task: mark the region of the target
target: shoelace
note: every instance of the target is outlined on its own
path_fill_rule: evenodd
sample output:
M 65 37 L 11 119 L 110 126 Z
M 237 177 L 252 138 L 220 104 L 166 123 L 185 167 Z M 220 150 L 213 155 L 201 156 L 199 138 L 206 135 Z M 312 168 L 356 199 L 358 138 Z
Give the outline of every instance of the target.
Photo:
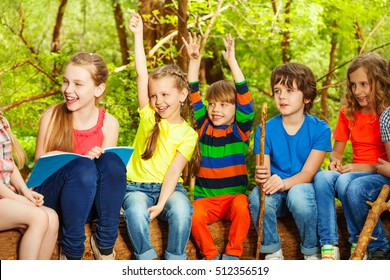
M 334 248 L 322 248 L 321 251 L 322 259 L 330 259 L 335 260 L 334 252 Z

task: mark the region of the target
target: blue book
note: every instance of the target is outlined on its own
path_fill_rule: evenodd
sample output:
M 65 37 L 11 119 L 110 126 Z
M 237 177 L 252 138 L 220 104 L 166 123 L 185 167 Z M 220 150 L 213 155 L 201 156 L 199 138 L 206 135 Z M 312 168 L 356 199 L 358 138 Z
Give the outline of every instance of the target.
M 39 158 L 34 167 L 26 183 L 28 188 L 39 186 L 48 178 L 62 167 L 71 161 L 79 157 L 84 157 L 86 156 L 74 153 L 60 153 L 56 154 L 43 155 Z M 129 161 L 134 150 L 133 147 L 120 146 L 116 147 L 104 148 L 104 152 L 113 152 L 117 154 L 126 166 Z

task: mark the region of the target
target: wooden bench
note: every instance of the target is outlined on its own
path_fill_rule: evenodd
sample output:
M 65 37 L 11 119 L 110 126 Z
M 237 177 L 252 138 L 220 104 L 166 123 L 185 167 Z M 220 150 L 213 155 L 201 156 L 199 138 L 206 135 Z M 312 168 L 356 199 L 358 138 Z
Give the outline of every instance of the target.
M 282 240 L 282 247 L 285 259 L 290 260 L 301 260 L 303 257 L 300 251 L 300 240 L 298 232 L 294 222 L 291 216 L 278 219 L 278 228 L 280 236 Z M 12 260 L 17 259 L 18 245 L 22 235 L 21 231 L 17 229 L 0 232 L 0 259 L 5 260 Z M 115 245 L 115 249 L 117 254 L 117 259 L 124 260 L 134 259 L 133 249 L 128 236 L 124 219 L 121 217 L 119 228 L 119 234 Z M 152 244 L 160 258 L 163 257 L 166 246 L 168 230 L 167 223 L 155 220 L 150 227 Z M 222 254 L 226 245 L 230 222 L 222 221 L 209 225 L 216 245 Z M 350 245 L 348 242 L 348 234 L 344 217 L 341 208 L 337 209 L 340 240 L 339 241 L 341 259 L 348 259 L 350 255 Z M 252 224 L 244 244 L 244 252 L 241 259 L 247 260 L 251 260 L 255 259 L 257 242 L 257 234 Z M 94 259 L 90 244 L 90 238 L 91 234 L 94 230 L 95 224 L 85 224 L 86 239 L 85 244 L 85 253 L 82 259 L 89 260 Z M 195 260 L 201 258 L 199 251 L 192 239 L 190 238 L 186 251 L 190 260 Z M 386 230 L 390 230 L 390 213 L 383 213 L 382 220 Z M 53 261 L 58 259 L 58 248 L 56 248 L 52 256 Z M 263 254 L 260 259 L 264 259 Z

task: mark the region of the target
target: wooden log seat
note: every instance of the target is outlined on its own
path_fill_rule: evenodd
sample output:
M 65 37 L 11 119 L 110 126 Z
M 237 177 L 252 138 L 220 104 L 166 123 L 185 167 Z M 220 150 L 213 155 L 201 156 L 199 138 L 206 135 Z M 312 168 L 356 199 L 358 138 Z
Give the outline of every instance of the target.
M 303 256 L 300 251 L 300 240 L 298 232 L 294 222 L 291 216 L 278 219 L 278 228 L 280 236 L 282 240 L 282 249 L 286 260 L 302 260 Z M 0 233 L 0 260 L 12 260 L 17 259 L 18 247 L 22 233 L 19 229 L 6 230 Z M 116 259 L 123 260 L 134 259 L 133 250 L 129 240 L 124 219 L 121 217 L 120 221 L 118 238 L 115 245 L 116 255 Z M 168 228 L 167 223 L 155 220 L 150 227 L 152 244 L 160 258 L 163 258 L 167 240 Z M 339 232 L 340 238 L 339 243 L 341 259 L 348 259 L 350 255 L 350 245 L 347 240 L 349 236 L 346 227 L 345 219 L 340 208 L 337 209 Z M 215 243 L 222 254 L 226 245 L 230 222 L 222 221 L 209 225 L 210 229 L 214 238 Z M 251 260 L 255 259 L 257 242 L 257 235 L 253 224 L 244 243 L 244 252 L 241 259 L 247 260 Z M 85 253 L 82 259 L 90 260 L 94 259 L 90 244 L 90 238 L 95 225 L 93 223 L 85 225 L 86 238 L 85 245 Z M 195 260 L 201 258 L 199 251 L 191 237 L 186 248 L 186 251 L 190 260 Z M 386 230 L 390 233 L 390 215 L 387 210 L 381 217 Z M 53 261 L 58 259 L 58 248 L 56 248 L 52 256 Z M 264 259 L 264 255 L 261 255 L 261 259 Z

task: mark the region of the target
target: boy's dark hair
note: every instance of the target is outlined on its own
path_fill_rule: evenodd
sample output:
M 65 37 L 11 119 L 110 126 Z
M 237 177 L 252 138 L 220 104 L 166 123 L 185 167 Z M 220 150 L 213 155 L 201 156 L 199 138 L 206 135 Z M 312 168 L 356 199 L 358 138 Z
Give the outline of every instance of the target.
M 303 94 L 303 98 L 310 101 L 304 106 L 304 114 L 308 113 L 312 107 L 317 94 L 316 79 L 313 73 L 310 68 L 302 64 L 296 63 L 289 63 L 287 64 L 279 65 L 272 71 L 271 76 L 270 83 L 273 95 L 274 93 L 274 86 L 280 83 L 281 84 L 289 88 L 293 88 L 294 80 L 296 83 L 297 87 Z

